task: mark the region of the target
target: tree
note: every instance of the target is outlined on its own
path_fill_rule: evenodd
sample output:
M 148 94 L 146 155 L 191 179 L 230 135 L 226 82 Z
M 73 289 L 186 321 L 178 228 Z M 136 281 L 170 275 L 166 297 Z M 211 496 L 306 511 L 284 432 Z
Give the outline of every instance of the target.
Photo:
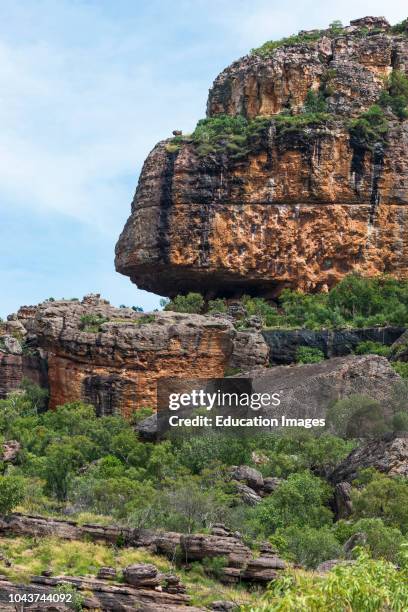
M 352 394 L 350 396 L 340 399 L 329 407 L 326 420 L 327 426 L 337 435 L 346 438 L 354 438 L 366 435 L 378 435 L 384 433 L 387 429 L 383 408 L 378 401 L 362 394 Z
M 174 298 L 169 302 L 163 304 L 164 310 L 168 311 L 172 311 L 186 313 L 201 313 L 203 309 L 204 305 L 204 299 L 202 295 L 198 293 L 191 292 L 186 295 L 179 295 Z
M 54 442 L 48 448 L 46 454 L 45 477 L 46 483 L 45 490 L 56 497 L 60 501 L 66 500 L 68 491 L 69 484 L 76 469 L 84 462 L 80 452 L 68 441 L 62 442 Z
M 353 503 L 354 513 L 355 518 L 380 518 L 385 524 L 399 528 L 403 534 L 408 534 L 408 480 L 398 477 L 389 477 L 383 474 L 370 472 L 369 477 L 371 479 L 365 487 L 361 489 L 354 488 L 351 493 Z
M 329 559 L 340 558 L 343 552 L 340 544 L 333 533 L 327 525 L 321 528 L 291 526 L 277 531 L 277 541 L 280 554 L 285 554 L 295 561 L 301 564 L 307 568 L 315 568 L 322 562 Z M 272 536 L 272 542 L 274 542 L 274 536 Z
M 8 515 L 18 504 L 22 502 L 25 496 L 25 483 L 23 477 L 13 476 L 0 476 L 0 515 Z
M 267 535 L 273 533 L 276 529 L 294 525 L 299 527 L 308 526 L 317 528 L 330 523 L 332 519 L 332 513 L 327 505 L 332 494 L 331 489 L 324 481 L 306 471 L 289 475 L 287 479 L 281 483 L 275 492 L 270 496 L 263 499 L 254 510 L 254 517 L 260 531 Z

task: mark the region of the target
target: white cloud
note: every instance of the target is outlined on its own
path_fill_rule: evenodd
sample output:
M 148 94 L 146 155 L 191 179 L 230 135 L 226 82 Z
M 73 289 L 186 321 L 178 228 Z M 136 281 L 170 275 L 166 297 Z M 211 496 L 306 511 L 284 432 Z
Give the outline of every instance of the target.
M 157 140 L 170 134 L 172 128 L 194 120 L 187 104 L 192 102 L 192 84 L 177 79 L 169 83 L 170 75 L 162 82 L 156 77 L 154 65 L 141 61 L 119 64 L 112 55 L 112 40 L 104 48 L 91 49 L 87 58 L 83 49 L 58 47 L 48 44 L 17 45 L 4 42 L 0 44 L 0 177 L 0 194 L 20 206 L 63 213 L 110 230 L 117 215 L 118 204 L 127 207 L 144 157 Z M 122 177 L 133 176 L 133 187 L 129 194 L 129 185 Z M 203 93 L 197 92 L 197 104 Z

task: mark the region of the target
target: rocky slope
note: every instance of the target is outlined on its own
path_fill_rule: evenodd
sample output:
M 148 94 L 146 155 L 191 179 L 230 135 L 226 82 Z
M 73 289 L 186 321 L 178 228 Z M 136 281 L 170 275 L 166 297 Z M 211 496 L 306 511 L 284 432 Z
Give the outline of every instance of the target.
M 408 183 L 408 121 L 400 120 L 386 108 L 387 134 L 370 143 L 351 135 L 349 122 L 377 102 L 386 85 L 385 80 L 393 71 L 408 72 L 408 32 L 393 30 L 383 18 L 365 18 L 346 28 L 305 34 L 269 52 L 253 53 L 235 62 L 216 78 L 208 98 L 208 118 L 244 116 L 249 131 L 232 142 L 219 142 L 213 147 L 199 137 L 178 137 L 158 143 L 146 160 L 132 206 L 132 211 L 116 247 L 116 268 L 140 287 L 168 296 L 197 289 L 208 297 L 234 295 L 246 292 L 272 297 L 288 286 L 309 291 L 330 288 L 347 273 L 356 269 L 369 276 L 388 271 L 401 278 L 408 277 L 407 191 Z M 310 91 L 324 99 L 325 115 L 301 114 Z M 287 120 L 291 117 L 303 117 L 301 122 Z

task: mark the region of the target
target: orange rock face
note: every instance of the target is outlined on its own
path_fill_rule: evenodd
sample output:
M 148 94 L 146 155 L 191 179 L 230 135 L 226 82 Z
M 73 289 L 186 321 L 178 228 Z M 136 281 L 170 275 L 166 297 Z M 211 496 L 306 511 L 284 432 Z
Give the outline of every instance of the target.
M 81 302 L 68 301 L 46 302 L 34 309 L 32 318 L 25 319 L 28 336 L 41 349 L 47 360 L 48 367 L 49 407 L 54 408 L 65 403 L 81 400 L 94 405 L 98 415 L 120 414 L 127 417 L 140 407 L 156 407 L 156 387 L 159 378 L 176 377 L 193 378 L 204 377 L 223 377 L 233 346 L 234 331 L 231 323 L 224 319 L 168 312 L 145 315 L 126 308 L 116 309 L 104 300 L 86 298 Z M 99 317 L 100 323 L 89 323 L 90 317 Z
M 200 154 L 193 140 L 185 137 L 178 149 L 166 140 L 155 147 L 145 162 L 130 216 L 116 247 L 116 267 L 140 287 L 170 296 L 189 291 L 199 291 L 209 297 L 238 295 L 244 292 L 274 297 L 286 286 L 311 291 L 329 289 L 347 273 L 358 271 L 368 275 L 391 273 L 400 278 L 408 278 L 408 123 L 388 114 L 389 128 L 385 143 L 366 146 L 350 137 L 349 121 L 375 103 L 384 87 L 384 77 L 396 69 L 408 72 L 408 36 L 391 34 L 385 21 L 381 33 L 362 36 L 357 26 L 350 27 L 345 35 L 329 38 L 325 36 L 313 43 L 277 48 L 268 58 L 252 54 L 233 64 L 216 78 L 208 100 L 209 117 L 221 114 L 243 115 L 249 119 L 259 116 L 272 116 L 256 146 L 239 159 L 227 150 Z M 325 121 L 286 129 L 272 117 L 288 108 L 295 114 L 301 112 L 308 90 L 317 90 L 329 81 L 330 87 L 326 101 L 330 117 Z

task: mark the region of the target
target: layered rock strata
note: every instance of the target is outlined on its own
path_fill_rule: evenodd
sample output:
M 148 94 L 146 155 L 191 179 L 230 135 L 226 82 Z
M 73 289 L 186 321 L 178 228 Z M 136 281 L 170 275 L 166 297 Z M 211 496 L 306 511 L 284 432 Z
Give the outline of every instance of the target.
M 28 318 L 24 309 L 16 315 L 17 321 L 24 323 L 24 346 L 36 346 L 35 351 L 41 350 L 47 365 L 47 382 L 50 394 L 49 406 L 53 408 L 64 403 L 80 400 L 93 404 L 99 415 L 119 414 L 130 416 L 134 410 L 142 406 L 155 407 L 157 380 L 163 377 L 196 377 L 204 374 L 209 377 L 222 377 L 232 352 L 235 333 L 231 322 L 224 319 L 168 312 L 159 312 L 146 315 L 127 308 L 115 308 L 98 296 L 87 296 L 81 301 L 65 301 L 45 302 L 33 309 Z M 21 368 L 11 376 L 9 369 L 3 366 L 0 370 L 1 376 L 8 381 L 2 394 L 21 383 L 22 374 Z M 17 353 L 23 353 L 20 344 L 14 339 Z M 1 353 L 5 358 L 15 356 Z
M 227 141 L 203 152 L 194 138 L 188 136 L 159 143 L 146 159 L 132 206 L 132 211 L 116 247 L 116 268 L 142 288 L 170 296 L 189 291 L 199 291 L 208 297 L 237 295 L 247 293 L 275 297 L 285 286 L 310 291 L 329 289 L 346 274 L 357 271 L 369 276 L 389 272 L 400 278 L 408 278 L 408 235 L 407 231 L 408 175 L 408 123 L 385 111 L 388 122 L 388 134 L 371 145 L 351 136 L 348 123 L 377 102 L 385 86 L 385 80 L 394 70 L 408 72 L 408 36 L 405 32 L 396 33 L 383 18 L 360 19 L 338 32 L 331 30 L 317 34 L 317 40 L 306 42 L 304 37 L 265 53 L 253 53 L 235 62 L 216 78 L 208 98 L 208 117 L 241 116 L 250 121 L 260 117 L 268 118 L 258 136 L 241 148 L 239 144 L 229 148 Z M 328 118 L 300 123 L 282 121 L 282 113 L 301 116 L 309 92 L 324 93 Z

